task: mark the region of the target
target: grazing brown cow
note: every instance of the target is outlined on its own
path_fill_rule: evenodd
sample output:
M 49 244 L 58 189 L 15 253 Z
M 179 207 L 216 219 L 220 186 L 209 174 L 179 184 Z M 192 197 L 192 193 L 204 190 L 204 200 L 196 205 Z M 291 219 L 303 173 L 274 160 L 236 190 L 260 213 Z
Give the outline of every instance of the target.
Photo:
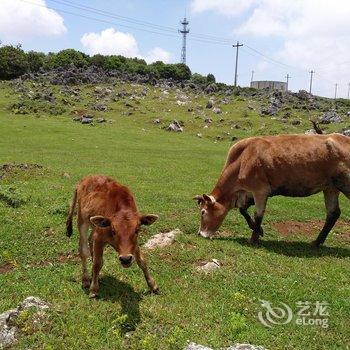
M 103 264 L 103 252 L 105 245 L 109 244 L 116 250 L 119 255 L 120 264 L 124 267 L 130 267 L 134 259 L 142 270 L 151 292 L 158 293 L 159 289 L 156 283 L 148 271 L 147 265 L 140 251 L 138 244 L 138 233 L 141 225 L 152 225 L 159 217 L 155 215 L 140 215 L 132 194 L 128 188 L 105 176 L 98 175 L 85 177 L 77 186 L 70 209 L 66 224 L 67 232 L 67 236 L 72 236 L 72 219 L 75 207 L 78 202 L 78 208 L 77 223 L 80 235 L 79 246 L 79 251 L 82 262 L 82 283 L 85 288 L 90 288 L 90 296 L 93 297 L 97 296 L 99 289 L 98 276 Z M 93 262 L 91 285 L 87 269 L 87 259 L 91 254 Z M 88 230 L 91 225 L 93 232 L 88 240 Z
M 279 195 L 295 197 L 305 197 L 323 191 L 327 214 L 324 226 L 313 244 L 317 247 L 324 242 L 328 234 L 340 216 L 338 197 L 340 192 L 350 199 L 350 138 L 339 134 L 332 134 L 328 135 L 285 135 L 247 138 L 235 144 L 229 151 L 227 160 L 217 184 L 210 195 L 196 196 L 201 210 L 201 226 L 198 233 L 204 237 L 211 237 L 220 226 L 229 210 L 237 207 L 253 232 L 251 242 L 256 243 L 263 232 L 261 225 L 268 197 Z M 250 216 L 247 209 L 255 203 L 255 210 L 254 221 Z

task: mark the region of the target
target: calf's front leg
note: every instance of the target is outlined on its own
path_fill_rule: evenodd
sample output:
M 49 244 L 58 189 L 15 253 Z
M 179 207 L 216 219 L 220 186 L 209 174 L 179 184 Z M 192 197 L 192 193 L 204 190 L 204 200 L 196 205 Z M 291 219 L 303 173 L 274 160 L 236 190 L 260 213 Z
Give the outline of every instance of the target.
M 93 241 L 92 245 L 93 255 L 92 254 L 93 259 L 92 274 L 92 281 L 91 283 L 89 296 L 90 298 L 94 298 L 98 296 L 99 290 L 99 280 L 98 282 L 99 273 L 103 265 L 103 250 L 104 246 L 102 243 Z
M 136 250 L 135 254 L 135 258 L 138 265 L 141 269 L 142 270 L 145 277 L 147 283 L 149 287 L 151 292 L 155 294 L 159 294 L 159 288 L 150 273 L 145 259 L 139 248 L 139 246 Z

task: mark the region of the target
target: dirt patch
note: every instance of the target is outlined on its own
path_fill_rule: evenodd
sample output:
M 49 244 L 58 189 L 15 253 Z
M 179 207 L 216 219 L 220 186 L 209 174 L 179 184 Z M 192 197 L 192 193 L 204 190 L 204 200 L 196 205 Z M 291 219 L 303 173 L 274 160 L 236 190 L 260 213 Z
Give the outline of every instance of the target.
M 79 260 L 79 255 L 75 253 L 69 252 L 67 253 L 61 253 L 56 257 L 52 259 L 47 259 L 36 262 L 33 262 L 27 265 L 27 267 L 42 267 L 51 266 L 55 264 L 64 264 L 70 262 L 78 262 Z M 15 268 L 14 264 L 8 263 L 4 263 L 6 264 L 0 265 L 0 274 L 5 274 L 9 272 Z
M 8 272 L 14 268 L 14 266 L 10 263 L 6 263 L 2 265 L 0 265 L 0 274 L 4 274 Z
M 17 172 L 23 171 L 36 170 L 41 169 L 44 167 L 42 165 L 38 164 L 22 163 L 18 164 L 14 163 L 8 163 L 10 164 L 6 164 L 0 165 L 0 180 Z
M 322 228 L 325 222 L 321 220 L 315 220 L 304 222 L 291 220 L 289 221 L 280 222 L 272 224 L 272 227 L 280 234 L 284 236 L 295 235 L 305 235 L 309 236 L 317 234 Z M 339 220 L 336 224 L 332 231 L 334 232 L 334 237 L 350 242 L 350 222 Z
M 76 262 L 80 259 L 79 258 L 78 254 L 70 252 L 66 253 L 61 253 L 56 257 L 52 259 L 46 259 L 39 262 L 36 262 L 29 265 L 32 267 L 48 266 L 56 264 L 62 264 L 73 261 Z

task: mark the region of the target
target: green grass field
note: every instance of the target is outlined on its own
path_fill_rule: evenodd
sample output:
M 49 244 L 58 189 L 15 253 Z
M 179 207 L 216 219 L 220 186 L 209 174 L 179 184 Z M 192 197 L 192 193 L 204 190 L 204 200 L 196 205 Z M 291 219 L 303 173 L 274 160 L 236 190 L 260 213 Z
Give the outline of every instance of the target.
M 26 328 L 15 349 L 183 349 L 187 340 L 216 348 L 227 346 L 236 342 L 261 345 L 269 349 L 349 349 L 350 309 L 350 258 L 349 235 L 346 224 L 336 226 L 322 248 L 314 249 L 308 243 L 317 236 L 317 229 L 286 235 L 277 232 L 273 224 L 279 222 L 324 220 L 325 213 L 322 195 L 299 199 L 277 197 L 270 199 L 264 221 L 265 234 L 262 245 L 254 248 L 246 243 L 251 234 L 242 217 L 235 210 L 229 214 L 216 238 L 208 241 L 196 235 L 199 223 L 199 214 L 192 196 L 210 191 L 218 178 L 233 136 L 241 138 L 253 135 L 283 132 L 303 132 L 310 127 L 306 113 L 291 112 L 303 121 L 299 127 L 281 123 L 278 119 L 262 118 L 254 111 L 247 109 L 248 100 L 237 97 L 222 107 L 224 114 L 217 115 L 205 110 L 206 96 L 193 97 L 186 106 L 177 106 L 175 92 L 166 98 L 156 88 L 150 88 L 147 96 L 135 103 L 132 115 L 126 116 L 124 101 L 109 102 L 109 112 L 95 114 L 106 116 L 114 122 L 92 126 L 72 122 L 71 109 L 87 108 L 93 95 L 91 87 L 83 87 L 81 100 L 68 102 L 66 112 L 58 116 L 51 116 L 43 112 L 15 115 L 8 107 L 19 97 L 7 83 L 2 83 L 0 91 L 0 164 L 13 163 L 41 164 L 42 168 L 9 171 L 0 181 L 0 312 L 10 309 L 31 294 L 52 303 L 47 324 L 36 333 Z M 153 234 L 179 228 L 183 232 L 172 246 L 147 253 L 151 270 L 161 289 L 161 295 L 149 295 L 141 272 L 136 265 L 128 269 L 122 269 L 112 248 L 105 251 L 105 264 L 101 273 L 101 297 L 96 300 L 89 299 L 82 289 L 80 281 L 80 262 L 77 258 L 78 238 L 76 226 L 72 238 L 66 238 L 64 224 L 67 209 L 75 184 L 87 174 L 107 174 L 132 189 L 141 212 L 159 214 L 159 220 L 140 235 L 141 245 Z M 268 328 L 261 324 L 257 318 L 261 298 L 277 306 L 283 301 L 295 311 L 297 301 L 326 301 L 329 305 L 329 327 L 298 325 L 293 322 Z M 185 122 L 185 133 L 170 133 L 153 124 L 152 119 L 163 118 L 163 125 L 175 118 Z M 199 274 L 195 268 L 198 262 L 219 259 L 223 267 L 208 275 Z M 203 130 L 204 122 L 187 109 L 204 104 L 204 113 L 214 119 L 209 128 Z M 350 202 L 341 197 L 342 221 L 350 221 Z M 140 91 L 142 86 L 114 87 Z M 238 123 L 241 129 L 230 129 L 231 123 Z M 222 135 L 224 140 L 216 141 L 216 135 Z M 203 138 L 195 136 L 199 131 Z

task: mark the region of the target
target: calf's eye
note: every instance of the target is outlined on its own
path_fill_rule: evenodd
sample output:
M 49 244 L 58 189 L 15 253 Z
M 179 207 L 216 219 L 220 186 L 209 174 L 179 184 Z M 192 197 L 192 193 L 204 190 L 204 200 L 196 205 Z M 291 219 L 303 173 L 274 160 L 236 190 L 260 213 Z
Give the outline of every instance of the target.
M 203 216 L 206 212 L 206 210 L 204 209 L 201 210 L 201 215 Z

